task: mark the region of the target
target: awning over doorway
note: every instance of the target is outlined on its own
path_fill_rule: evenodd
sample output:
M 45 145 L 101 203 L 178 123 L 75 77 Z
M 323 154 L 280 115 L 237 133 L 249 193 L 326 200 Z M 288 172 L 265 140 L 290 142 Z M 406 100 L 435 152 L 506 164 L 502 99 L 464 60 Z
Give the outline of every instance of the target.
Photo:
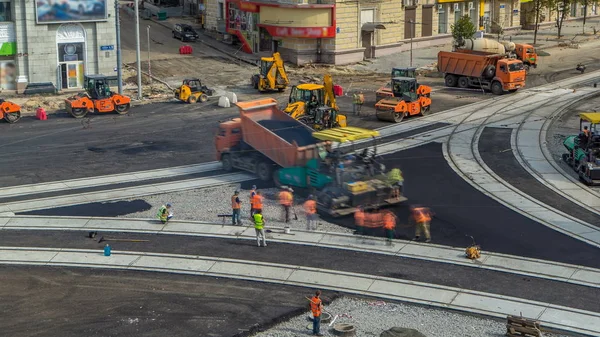
M 377 29 L 386 29 L 386 28 L 383 24 L 379 23 L 366 23 L 362 25 L 361 30 L 363 31 L 372 32 Z

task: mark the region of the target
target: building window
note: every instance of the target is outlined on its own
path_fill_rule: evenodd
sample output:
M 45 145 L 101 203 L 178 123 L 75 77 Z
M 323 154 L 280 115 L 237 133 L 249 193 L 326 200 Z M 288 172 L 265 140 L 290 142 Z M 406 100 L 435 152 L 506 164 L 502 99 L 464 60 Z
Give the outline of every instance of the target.
M 447 32 L 447 13 L 445 9 L 446 9 L 444 4 L 440 4 L 438 8 L 438 33 L 441 34 L 446 34 Z
M 8 21 L 12 21 L 11 8 L 11 3 L 9 2 L 0 2 L 0 21 L 4 22 Z

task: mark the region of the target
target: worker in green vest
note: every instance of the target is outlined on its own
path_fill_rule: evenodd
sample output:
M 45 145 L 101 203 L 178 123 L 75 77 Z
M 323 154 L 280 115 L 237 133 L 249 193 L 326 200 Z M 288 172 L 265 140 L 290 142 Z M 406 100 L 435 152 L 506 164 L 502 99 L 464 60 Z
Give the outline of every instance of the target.
M 355 115 L 360 116 L 361 110 L 364 103 L 364 95 L 362 91 L 361 92 L 357 94 L 358 93 L 353 94 L 353 111 Z
M 162 205 L 159 209 L 158 213 L 157 214 L 157 218 L 164 224 L 166 224 L 173 216 L 172 209 L 172 205 L 169 203 L 165 204 L 167 205 Z
M 258 247 L 261 247 L 261 239 L 262 241 L 262 246 L 265 247 L 267 246 L 266 242 L 266 238 L 264 230 L 264 225 L 265 221 L 262 214 L 262 210 L 258 208 L 253 216 L 256 235 L 256 238 Z
M 399 198 L 400 196 L 400 189 L 402 185 L 404 179 L 403 178 L 402 172 L 399 168 L 394 168 L 387 173 L 387 181 L 391 186 L 392 184 L 392 198 Z

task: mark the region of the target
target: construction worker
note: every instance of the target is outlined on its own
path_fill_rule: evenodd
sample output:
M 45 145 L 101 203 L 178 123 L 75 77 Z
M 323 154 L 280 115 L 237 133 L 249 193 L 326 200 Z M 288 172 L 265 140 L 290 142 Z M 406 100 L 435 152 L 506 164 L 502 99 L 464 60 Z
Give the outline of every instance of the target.
M 317 205 L 313 195 L 309 195 L 303 206 L 306 214 L 306 218 L 307 230 L 316 230 L 317 228 Z
M 400 193 L 401 185 L 404 179 L 403 178 L 402 172 L 399 168 L 394 168 L 387 173 L 387 177 L 388 183 L 392 185 L 392 198 L 396 199 L 400 198 Z
M 584 145 L 588 145 L 587 144 L 590 138 L 590 132 L 587 126 L 584 126 L 583 130 L 582 132 L 584 141 Z
M 383 224 L 386 232 L 387 240 L 388 244 L 391 244 L 393 239 L 395 236 L 396 219 L 395 215 L 391 212 L 390 211 L 386 211 L 383 215 Z
M 363 229 L 365 220 L 365 216 L 364 209 L 360 206 L 358 206 L 357 209 L 354 214 L 355 222 L 355 224 L 357 228 L 357 233 L 359 234 L 363 234 Z
M 257 190 L 252 200 L 253 206 L 252 206 L 254 210 L 254 215 L 258 210 L 262 211 L 263 205 L 263 199 L 262 194 L 261 192 Z
M 162 205 L 159 209 L 158 213 L 157 214 L 158 219 L 164 224 L 166 224 L 173 216 L 172 209 L 172 205 L 169 203 L 165 204 L 167 205 Z
M 285 223 L 289 223 L 290 219 L 290 210 L 293 203 L 293 194 L 292 196 L 293 189 L 286 187 L 282 187 L 280 192 L 279 195 L 279 202 L 282 207 L 282 213 Z
M 235 190 L 234 194 L 231 198 L 232 210 L 232 225 L 239 225 L 241 226 L 242 224 L 240 216 L 241 210 L 241 201 L 239 197 L 239 190 Z
M 254 214 L 253 219 L 254 217 L 254 225 L 256 234 L 256 238 L 258 247 L 261 247 L 261 238 L 262 240 L 262 246 L 265 247 L 267 246 L 266 242 L 266 238 L 264 230 L 264 227 L 265 221 L 262 215 L 262 211 L 261 209 L 257 209 Z
M 425 242 L 431 242 L 430 229 L 430 225 L 432 213 L 428 208 L 420 206 L 411 206 L 412 217 L 416 225 L 415 236 L 413 240 L 419 240 L 421 234 L 424 234 L 426 239 Z
M 355 114 L 358 116 L 360 116 L 364 102 L 365 101 L 363 92 L 362 91 L 357 95 L 356 104 L 356 109 Z
M 318 336 L 324 336 L 320 332 L 320 328 L 321 314 L 323 310 L 323 304 L 321 298 L 320 300 L 321 291 L 317 290 L 315 294 L 310 301 L 310 305 L 313 316 L 313 335 Z
M 250 193 L 250 214 L 251 220 L 253 220 L 254 210 L 253 201 L 256 194 L 256 189 L 257 189 L 256 185 L 253 185 L 251 190 Z

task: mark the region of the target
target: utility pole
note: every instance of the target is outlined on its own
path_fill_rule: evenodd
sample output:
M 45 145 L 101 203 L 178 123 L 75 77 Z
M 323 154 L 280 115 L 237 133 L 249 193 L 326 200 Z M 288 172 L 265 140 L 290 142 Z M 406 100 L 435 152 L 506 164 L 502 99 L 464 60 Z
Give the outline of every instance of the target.
M 147 34 L 148 52 L 148 71 L 150 84 L 152 84 L 151 66 L 150 49 L 150 25 L 148 25 L 147 28 Z
M 410 67 L 414 66 L 413 65 L 413 36 L 414 30 L 413 26 L 414 24 L 412 19 L 409 19 L 410 29 Z
M 135 21 L 136 43 L 136 51 L 137 71 L 138 93 L 138 100 L 142 100 L 142 79 L 141 75 L 140 46 L 140 42 L 139 19 L 139 0 L 135 0 Z
M 117 70 L 118 92 L 121 96 L 123 94 L 122 79 L 122 69 L 121 50 L 120 27 L 120 13 L 119 0 L 115 0 L 115 14 L 116 36 L 116 41 L 117 63 Z

